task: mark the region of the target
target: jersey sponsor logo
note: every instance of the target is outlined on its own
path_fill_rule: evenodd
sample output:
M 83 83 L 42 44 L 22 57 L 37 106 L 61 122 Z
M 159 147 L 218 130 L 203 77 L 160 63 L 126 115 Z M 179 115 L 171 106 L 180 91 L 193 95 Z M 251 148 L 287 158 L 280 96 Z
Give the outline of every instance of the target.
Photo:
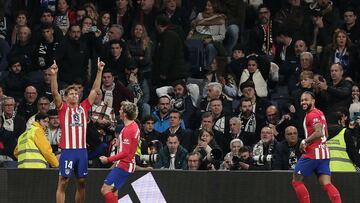
M 129 139 L 125 138 L 122 143 L 125 144 L 130 144 L 130 143 Z

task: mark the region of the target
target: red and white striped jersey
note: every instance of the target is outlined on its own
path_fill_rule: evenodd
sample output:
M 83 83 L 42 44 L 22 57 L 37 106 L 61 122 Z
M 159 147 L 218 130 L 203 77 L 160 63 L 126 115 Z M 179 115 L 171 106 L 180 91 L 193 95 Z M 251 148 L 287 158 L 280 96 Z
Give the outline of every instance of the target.
M 124 127 L 118 136 L 117 141 L 117 154 L 108 158 L 109 162 L 119 161 L 116 163 L 116 167 L 120 168 L 127 172 L 132 173 L 135 171 L 136 164 L 135 159 L 135 155 L 140 137 L 140 131 L 138 126 L 136 122 L 135 121 L 130 124 L 129 125 Z
M 86 99 L 78 105 L 74 107 L 69 107 L 67 103 L 63 102 L 61 106 L 58 110 L 58 114 L 60 122 L 61 130 L 61 136 L 59 145 L 61 149 L 82 149 L 86 148 L 86 136 L 87 130 L 88 112 L 91 107 L 90 102 Z
M 306 115 L 304 119 L 304 126 L 305 136 L 306 138 L 310 136 L 314 133 L 315 129 L 314 128 L 315 125 L 320 123 L 323 127 L 323 131 L 324 135 L 321 139 L 316 140 L 306 146 L 306 152 L 303 156 L 303 157 L 313 159 L 329 159 L 330 155 L 329 150 L 326 144 L 327 136 L 328 138 L 327 123 L 325 117 L 322 111 L 319 110 L 315 108 L 306 114 Z

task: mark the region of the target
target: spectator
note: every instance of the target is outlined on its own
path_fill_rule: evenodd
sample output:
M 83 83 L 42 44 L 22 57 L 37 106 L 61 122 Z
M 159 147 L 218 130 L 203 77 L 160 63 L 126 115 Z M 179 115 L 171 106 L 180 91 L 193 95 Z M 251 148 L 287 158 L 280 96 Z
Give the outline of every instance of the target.
M 82 22 L 83 19 L 86 15 L 86 11 L 83 7 L 79 7 L 81 8 L 76 9 L 76 23 L 78 23 Z
M 37 90 L 34 86 L 30 85 L 28 85 L 25 89 L 24 93 L 24 97 L 23 99 L 18 106 L 17 110 L 17 114 L 21 115 L 26 121 L 32 116 L 38 112 L 37 105 L 38 94 Z
M 156 163 L 155 168 L 168 169 L 172 170 L 177 169 L 181 169 L 185 170 L 187 167 L 187 162 L 186 157 L 188 153 L 187 150 L 180 145 L 177 135 L 171 135 L 173 134 L 169 135 L 167 139 L 166 146 L 160 150 L 159 154 L 160 158 L 159 162 Z
M 240 170 L 239 165 L 232 160 L 236 159 L 240 160 L 241 156 L 240 153 L 240 149 L 244 146 L 242 141 L 240 139 L 236 138 L 232 140 L 231 139 L 230 146 L 231 151 L 225 155 L 224 160 L 220 167 L 221 169 L 228 170 Z
M 238 45 L 234 47 L 232 51 L 232 55 L 231 60 L 227 66 L 228 71 L 229 71 L 235 76 L 235 80 L 236 84 L 238 84 L 240 80 L 241 75 L 243 71 L 246 67 L 247 63 L 247 57 L 246 59 L 247 52 L 247 48 L 244 46 L 246 45 Z
M 27 120 L 26 127 L 27 130 L 31 128 L 31 124 L 35 121 L 35 116 L 39 113 L 47 114 L 50 108 L 50 102 L 48 98 L 44 97 L 39 97 L 39 99 L 37 101 L 37 108 L 38 112 L 37 113 L 33 115 Z
M 148 36 L 145 26 L 141 24 L 136 24 L 133 28 L 131 34 L 131 39 L 128 41 L 127 46 L 130 55 L 132 60 L 134 60 L 142 75 L 151 82 L 152 59 L 152 49 L 153 45 L 149 37 Z
M 269 127 L 266 126 L 261 129 L 260 137 L 261 135 L 261 140 L 254 146 L 253 151 L 253 158 L 255 162 L 256 160 L 255 166 L 254 164 L 253 169 L 262 170 L 270 170 L 272 162 L 271 159 L 275 151 L 275 149 L 278 143 L 274 136 L 273 130 Z
M 166 95 L 163 95 L 159 97 L 157 108 L 152 114 L 152 115 L 156 120 L 155 124 L 154 125 L 154 129 L 159 132 L 162 133 L 169 127 L 169 114 L 171 106 L 170 103 L 171 99 L 170 96 Z
M 357 69 L 359 65 L 359 54 L 356 47 L 352 43 L 346 32 L 343 30 L 336 30 L 333 36 L 333 42 L 326 47 L 322 56 L 322 62 L 321 66 L 323 75 L 329 78 L 329 67 L 331 67 L 331 64 L 338 63 L 343 67 L 343 77 L 351 77 L 355 81 L 359 81 L 360 73 Z
M 198 152 L 201 154 L 203 168 L 208 168 L 206 169 L 212 168 L 219 169 L 221 161 L 223 157 L 223 153 L 222 151 L 215 141 L 213 132 L 205 129 L 203 129 L 199 131 L 198 143 L 193 151 Z
M 11 39 L 10 43 L 12 46 L 14 45 L 18 42 L 19 38 L 19 31 L 20 27 L 27 26 L 28 24 L 28 13 L 26 11 L 22 10 L 19 10 L 21 11 L 16 12 L 15 17 L 15 24 L 12 29 L 12 31 L 8 34 L 11 34 Z
M 156 19 L 160 12 L 156 6 L 155 5 L 155 0 L 142 0 L 139 4 L 139 8 L 135 14 L 133 21 L 134 22 L 142 24 L 145 26 L 151 40 L 151 41 L 156 42 L 156 24 L 155 26 Z
M 224 134 L 230 130 L 229 121 L 230 120 L 229 115 L 225 112 L 223 107 L 222 100 L 218 99 L 214 99 L 210 101 L 210 112 L 213 114 L 214 118 L 214 125 L 213 129 L 217 130 L 223 133 Z
M 59 167 L 59 162 L 55 155 L 52 151 L 50 144 L 45 135 L 45 130 L 48 125 L 49 119 L 48 115 L 40 113 L 36 115 L 35 120 L 31 128 L 21 135 L 18 140 L 18 144 L 14 151 L 14 155 L 18 158 L 18 168 L 48 168 L 48 164 L 49 165 L 54 168 Z
M 184 44 L 179 34 L 176 30 L 171 24 L 170 20 L 166 16 L 161 15 L 156 18 L 156 28 L 159 34 L 158 38 L 158 42 L 155 50 L 154 57 L 154 65 L 152 79 L 153 83 L 161 86 L 166 85 L 171 85 L 171 82 L 182 79 L 186 79 L 188 76 L 187 65 L 185 61 L 184 52 Z M 148 1 L 154 1 L 152 0 L 145 0 Z M 173 48 L 176 47 L 176 49 Z
M 7 96 L 11 96 L 12 97 L 18 102 L 23 96 L 24 91 L 27 80 L 23 71 L 20 57 L 13 56 L 15 57 L 10 57 L 9 64 L 9 71 L 8 73 L 1 82 L 3 85 L 4 89 L 7 94 Z
M 13 152 L 17 144 L 17 140 L 15 136 L 10 132 L 3 128 L 4 121 L 4 117 L 0 116 L 0 168 L 17 168 L 17 164 L 15 156 L 14 157 Z
M 104 44 L 109 41 L 108 31 L 109 31 L 111 24 L 111 16 L 110 12 L 106 11 L 102 11 L 100 14 L 98 19 L 97 20 L 97 29 L 99 29 L 101 33 L 100 37 L 102 44 Z
M 360 110 L 360 100 L 359 102 L 360 96 L 360 90 L 359 85 L 355 84 L 353 84 L 352 89 L 352 102 L 349 108 L 349 116 L 350 120 L 354 121 L 357 120 L 357 114 L 359 114 Z
M 237 133 L 237 136 L 232 138 L 237 138 L 241 139 L 244 143 L 245 146 L 252 146 L 258 142 L 260 138 L 258 135 L 259 130 L 257 129 L 259 128 L 261 124 L 253 110 L 253 106 L 250 99 L 248 98 L 242 98 L 240 101 L 240 113 L 238 116 L 239 120 L 233 119 L 233 123 L 230 123 L 230 125 L 233 124 L 236 129 L 235 131 L 231 130 L 232 133 Z M 237 129 L 239 127 L 241 129 Z
M 121 25 L 124 29 L 124 37 L 125 39 L 129 39 L 130 37 L 130 32 L 132 27 L 132 23 L 135 17 L 135 12 L 132 5 L 133 1 L 131 0 L 117 0 L 115 1 L 116 5 L 111 12 L 111 15 L 112 23 L 115 24 Z
M 194 129 L 198 127 L 199 125 L 198 119 L 196 114 L 199 97 L 199 89 L 198 85 L 189 83 L 189 84 L 182 80 L 178 80 L 173 82 L 172 86 L 165 86 L 155 89 L 158 96 L 165 94 L 168 94 L 172 96 L 172 108 L 178 110 L 182 114 L 182 118 L 187 128 Z
M 272 165 L 272 169 L 277 170 L 294 170 L 298 159 L 300 158 L 301 154 L 299 146 L 301 141 L 298 137 L 298 132 L 296 127 L 292 126 L 288 126 L 285 130 L 285 140 L 281 142 L 276 146 L 274 154 L 274 160 Z
M 87 72 L 86 74 L 90 54 L 89 51 L 90 51 L 85 39 L 81 38 L 82 34 L 81 33 L 81 29 L 80 25 L 74 24 L 70 26 L 68 36 L 62 41 L 57 49 L 56 53 L 56 57 L 55 57 L 59 67 L 59 80 L 65 83 L 70 84 L 74 83 L 78 78 L 83 78 L 85 82 L 87 78 Z M 61 0 L 58 2 L 62 2 L 66 0 Z
M 284 136 L 285 128 L 291 125 L 293 121 L 290 114 L 285 114 L 281 115 L 281 111 L 275 106 L 274 105 L 270 105 L 266 110 L 266 116 L 267 118 L 265 124 L 266 126 L 270 127 L 273 132 L 272 134 L 276 139 L 276 140 L 280 142 L 284 140 Z
M 354 172 L 356 171 L 355 166 L 360 168 L 360 156 L 358 152 L 355 148 L 354 142 L 352 136 L 351 130 L 347 129 L 341 125 L 342 115 L 344 115 L 340 112 L 333 112 L 328 118 L 328 130 L 329 136 L 327 142 L 328 147 L 331 154 L 330 163 L 330 168 L 331 172 L 335 171 Z
M 49 124 L 47 129 L 46 130 L 46 136 L 51 146 L 53 153 L 57 154 L 60 153 L 60 149 L 58 145 L 59 145 L 60 141 L 61 131 L 60 123 L 57 110 L 53 109 L 48 111 L 49 119 Z
M 161 134 L 154 129 L 155 118 L 154 117 L 149 115 L 144 118 L 142 122 L 142 127 L 141 146 L 141 150 L 142 154 L 148 154 L 148 148 L 151 142 L 155 140 L 160 141 L 161 139 Z M 161 145 L 166 144 L 160 142 Z
M 36 61 L 35 65 L 40 69 L 43 70 L 47 69 L 52 65 L 53 61 L 55 58 L 56 49 L 57 49 L 62 39 L 55 38 L 53 25 L 49 24 L 44 24 L 39 30 L 40 33 L 41 31 L 41 39 L 39 39 L 39 44 L 37 44 L 36 53 Z
M 222 86 L 220 83 L 216 82 L 211 82 L 207 84 L 207 89 L 205 98 L 202 99 L 200 105 L 200 111 L 203 112 L 210 111 L 210 101 L 214 99 L 219 99 L 221 100 L 223 105 L 224 111 L 225 112 L 228 114 L 232 113 L 232 104 L 230 100 L 223 95 L 222 90 Z
M 225 56 L 228 54 L 225 49 L 222 43 L 225 38 L 226 28 L 225 24 L 226 16 L 220 12 L 219 4 L 215 1 L 211 0 L 208 0 L 205 7 L 203 11 L 199 13 L 195 19 L 191 23 L 191 29 L 186 39 L 202 40 L 206 50 L 206 52 L 208 55 L 206 64 L 211 64 L 213 60 L 216 56 Z
M 26 120 L 21 116 L 17 115 L 15 110 L 16 106 L 16 105 L 15 101 L 13 97 L 7 97 L 3 99 L 2 109 L 3 107 L 3 112 L 1 116 L 3 117 L 4 123 L 3 128 L 13 133 L 11 134 L 17 138 L 25 131 L 26 127 Z
M 108 69 L 103 71 L 102 80 L 102 84 L 101 89 L 103 93 L 103 100 L 108 106 L 113 108 L 116 115 L 118 115 L 118 113 L 120 109 L 121 102 L 127 100 L 133 102 L 134 100 L 134 96 L 124 85 L 114 78 L 112 71 Z
M 124 76 L 126 64 L 128 60 L 128 56 L 127 56 L 124 48 L 125 44 L 121 41 L 115 40 L 113 40 L 109 42 L 111 51 L 107 57 L 106 64 L 107 62 L 107 68 L 111 70 L 116 78 L 119 78 L 120 80 L 121 81 L 125 79 Z
M 201 170 L 200 168 L 201 164 L 201 154 L 198 152 L 190 152 L 187 156 L 187 166 L 188 168 L 186 169 L 192 171 Z
M 180 5 L 184 2 L 173 0 L 165 0 L 163 3 L 162 14 L 163 14 L 168 17 L 173 25 L 175 25 L 179 26 L 183 29 L 185 33 L 188 33 L 190 29 L 190 23 L 189 19 L 187 15 L 187 11 Z
M 295 41 L 293 37 L 292 30 L 288 30 L 288 28 L 279 28 L 279 30 L 277 30 L 276 37 L 277 47 L 277 51 L 274 60 L 275 61 L 277 65 L 281 66 L 283 65 L 285 61 L 289 60 L 289 58 L 294 58 L 295 56 L 295 51 L 294 47 L 295 45 Z
M 357 14 L 355 10 L 355 9 L 349 7 L 349 8 L 346 9 L 343 14 L 344 23 L 342 27 L 342 29 L 346 31 L 347 34 L 350 39 L 355 45 L 359 45 L 360 41 L 360 28 L 357 22 Z
M 76 15 L 74 11 L 71 10 L 69 4 L 68 6 L 67 0 L 58 0 L 57 2 L 56 9 L 55 13 L 54 24 L 61 29 L 64 35 L 67 33 L 68 29 L 71 29 L 71 25 L 75 23 L 76 19 Z
M 320 90 L 320 97 L 324 98 L 327 104 L 326 115 L 331 112 L 340 107 L 348 109 L 350 105 L 351 101 L 351 83 L 343 78 L 343 69 L 342 65 L 337 63 L 338 64 L 333 64 L 330 69 L 331 81 L 329 84 L 324 80 L 324 81 L 319 80 L 315 80 L 315 84 Z
M 53 33 L 52 32 L 54 40 L 54 41 L 59 42 L 61 42 L 64 37 L 64 35 L 62 31 L 59 27 L 54 25 L 54 13 L 52 10 L 48 9 L 45 9 L 41 12 L 40 21 L 41 24 L 37 26 L 33 29 L 33 33 L 32 40 L 37 44 L 40 42 L 41 38 L 42 31 L 42 27 L 47 27 L 48 29 L 52 29 Z
M 299 66 L 294 67 L 294 69 L 290 70 L 290 75 L 287 75 L 289 79 L 288 80 L 288 88 L 289 92 L 295 91 L 294 90 L 298 87 L 299 87 L 301 81 L 299 81 L 300 76 L 303 71 L 311 71 L 316 73 L 318 70 L 316 68 L 313 55 L 309 52 L 302 52 L 299 57 Z
M 134 96 L 134 101 L 137 105 L 139 110 L 139 115 L 141 119 L 150 114 L 151 109 L 149 104 L 150 94 L 150 89 L 149 84 L 146 78 L 142 77 L 142 75 L 140 71 L 139 73 L 139 69 L 135 63 L 131 63 L 126 66 L 125 71 L 125 78 L 126 80 L 122 83 L 131 91 Z
M 83 5 L 83 7 L 86 11 L 88 17 L 89 16 L 91 18 L 94 23 L 95 27 L 96 26 L 99 15 L 95 6 L 93 3 L 87 3 Z
M 165 143 L 167 139 L 168 136 L 172 134 L 176 134 L 180 143 L 180 145 L 184 147 L 187 151 L 190 151 L 191 149 L 191 145 L 190 143 L 191 139 L 192 131 L 183 127 L 182 128 L 183 121 L 181 117 L 181 113 L 179 111 L 175 110 L 171 110 L 169 114 L 169 128 L 164 131 L 161 136 L 162 138 L 160 141 L 163 143 Z

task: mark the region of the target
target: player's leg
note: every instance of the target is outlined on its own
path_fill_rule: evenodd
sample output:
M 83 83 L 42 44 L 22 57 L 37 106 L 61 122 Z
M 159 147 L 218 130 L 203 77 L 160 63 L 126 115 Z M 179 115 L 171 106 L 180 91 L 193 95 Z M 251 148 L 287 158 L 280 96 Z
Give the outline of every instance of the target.
M 77 203 L 81 203 L 85 202 L 85 188 L 86 190 L 85 178 L 87 177 L 88 171 L 88 163 L 87 150 L 85 149 L 78 149 L 76 153 L 77 162 L 75 163 L 74 170 L 75 176 L 77 177 L 76 182 L 76 187 L 75 202 Z
M 119 168 L 115 168 L 111 170 L 111 171 L 108 175 L 104 181 L 104 183 L 101 189 L 101 192 L 105 198 L 105 202 L 108 203 L 117 203 L 118 199 L 118 191 L 124 184 L 130 175 L 131 174 Z
M 65 201 L 65 193 L 69 180 L 69 178 L 65 177 L 59 176 L 57 188 L 56 195 L 56 202 L 59 203 L 64 203 Z
M 293 174 L 292 185 L 296 193 L 298 199 L 300 203 L 310 203 L 310 196 L 308 191 L 306 187 L 303 182 L 304 177 L 311 175 L 312 172 L 310 164 L 311 164 L 311 160 L 309 159 L 304 158 L 300 158 L 296 166 Z
M 78 203 L 84 203 L 85 201 L 85 189 L 86 185 L 85 182 L 85 178 L 77 178 L 76 181 L 76 187 L 75 202 Z
M 341 197 L 339 192 L 335 186 L 331 183 L 331 174 L 329 166 L 329 161 L 331 160 L 321 160 L 321 162 L 317 171 L 318 177 L 319 182 L 322 187 L 326 192 L 328 196 L 332 203 L 341 203 Z
M 72 173 L 72 166 L 73 161 L 71 156 L 71 152 L 70 152 L 67 150 L 63 150 L 61 153 L 61 155 L 59 161 L 59 175 L 57 188 L 56 195 L 56 202 L 59 203 L 64 203 L 65 201 L 65 194 L 67 186 L 69 182 L 69 177 L 71 177 Z

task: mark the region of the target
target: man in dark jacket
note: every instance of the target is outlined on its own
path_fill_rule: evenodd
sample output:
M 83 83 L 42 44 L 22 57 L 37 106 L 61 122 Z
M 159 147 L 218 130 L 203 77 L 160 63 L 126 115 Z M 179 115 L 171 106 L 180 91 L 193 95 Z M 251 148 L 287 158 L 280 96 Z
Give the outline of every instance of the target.
M 153 81 L 162 86 L 166 85 L 170 85 L 173 81 L 181 79 L 186 79 L 188 76 L 187 65 L 185 61 L 184 52 L 184 44 L 181 39 L 181 37 L 173 28 L 169 19 L 165 16 L 161 15 L 156 18 L 156 27 L 159 33 L 158 44 L 157 43 L 154 59 Z
M 285 130 L 285 140 L 278 144 L 275 148 L 274 159 L 273 158 L 272 169 L 275 170 L 292 170 L 294 169 L 298 159 L 300 158 L 301 154 L 299 146 L 301 141 L 301 140 L 298 139 L 298 132 L 295 126 L 288 126 Z
M 186 158 L 188 153 L 187 150 L 180 145 L 177 135 L 173 134 L 169 135 L 167 139 L 166 146 L 159 151 L 160 160 L 156 163 L 155 168 L 164 168 L 172 170 L 177 169 L 181 169 L 185 170 L 187 167 L 187 162 Z

